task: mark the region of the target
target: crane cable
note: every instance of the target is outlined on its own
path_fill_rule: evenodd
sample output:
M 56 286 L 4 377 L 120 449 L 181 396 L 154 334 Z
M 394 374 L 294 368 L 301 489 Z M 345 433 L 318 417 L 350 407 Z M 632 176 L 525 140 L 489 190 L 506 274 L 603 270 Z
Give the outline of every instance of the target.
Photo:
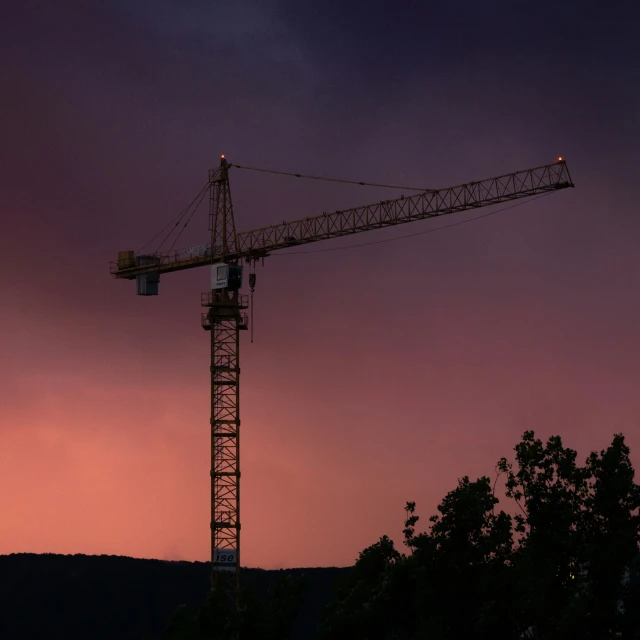
M 251 343 L 255 342 L 254 341 L 254 294 L 256 281 L 255 260 L 254 260 L 251 266 L 251 271 L 249 277 L 249 282 L 251 295 L 250 302 L 250 308 L 251 318 L 250 322 L 251 334 L 250 332 L 251 339 Z
M 287 172 L 280 171 L 261 168 L 249 167 L 230 163 L 229 166 L 231 167 L 265 173 L 301 178 L 357 185 L 398 189 L 422 192 L 432 192 L 437 190 L 423 188 L 384 184 L 365 182 L 318 176 Z
M 190 215 L 180 231 L 167 251 L 167 253 L 171 252 L 180 237 L 186 228 L 193 217 L 195 213 L 199 207 L 208 191 L 208 183 L 203 189 L 200 194 L 200 198 L 195 206 L 192 211 Z
M 185 216 L 193 205 L 199 198 L 201 199 L 203 192 L 207 190 L 209 183 L 207 182 L 204 186 L 186 207 L 166 225 L 154 236 L 137 250 L 135 253 L 140 254 L 142 250 L 162 234 L 167 228 L 172 227 L 168 234 L 167 234 L 158 247 L 157 252 L 173 231 L 180 223 L 181 219 Z
M 399 189 L 422 192 L 422 193 L 436 191 L 432 189 L 365 182 L 295 173 L 246 166 L 230 163 L 229 167 L 279 175 L 347 184 L 353 184 L 361 186 L 366 186 Z M 193 214 L 200 204 L 209 185 L 208 181 L 189 204 L 174 218 L 154 236 L 137 250 L 135 254 L 140 254 L 142 250 L 162 234 L 167 228 L 171 227 L 167 234 L 157 247 L 155 253 L 159 252 L 162 246 L 177 227 L 196 201 L 198 202 L 194 210 L 168 251 L 171 251 L 180 236 L 192 218 Z
M 274 253 L 270 256 L 283 257 L 294 255 L 300 255 L 338 251 L 386 243 L 435 232 L 482 219 L 531 202 L 546 196 L 551 195 L 552 192 L 547 192 L 532 198 L 517 203 L 512 205 L 479 215 L 475 217 L 464 220 L 454 222 L 446 225 L 396 237 L 341 247 L 337 247 L 305 251 L 296 251 L 285 253 Z
M 193 210 L 185 225 L 189 222 L 195 211 L 198 207 L 208 189 L 208 183 L 206 183 L 190 203 L 183 211 L 179 218 L 156 249 L 157 254 L 164 243 L 179 225 L 184 217 L 194 205 L 195 202 L 198 201 Z M 169 250 L 174 246 L 177 239 L 175 239 Z M 178 237 L 183 233 L 185 226 L 178 235 Z

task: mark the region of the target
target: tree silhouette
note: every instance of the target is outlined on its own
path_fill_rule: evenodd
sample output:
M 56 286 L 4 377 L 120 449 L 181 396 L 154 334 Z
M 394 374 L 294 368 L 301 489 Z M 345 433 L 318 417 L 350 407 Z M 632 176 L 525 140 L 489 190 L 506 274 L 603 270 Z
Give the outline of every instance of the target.
M 237 608 L 233 599 L 229 597 L 229 589 L 225 582 L 225 576 L 219 579 L 196 614 L 192 616 L 184 605 L 179 607 L 168 622 L 166 636 L 167 640 L 252 640 L 259 638 L 266 640 L 285 640 L 291 637 L 291 628 L 301 605 L 304 586 L 304 579 L 283 574 L 270 591 L 266 599 L 261 599 L 251 587 L 245 587 L 241 590 Z
M 337 591 L 335 600 L 327 609 L 318 636 L 324 640 L 340 640 L 357 637 L 363 640 L 421 639 L 439 640 L 465 638 L 500 640 L 523 638 L 550 640 L 570 637 L 602 640 L 637 637 L 640 598 L 638 582 L 628 580 L 640 539 L 640 488 L 634 483 L 634 472 L 623 436 L 616 433 L 608 449 L 590 454 L 583 466 L 578 465 L 576 451 L 564 447 L 559 435 L 544 443 L 528 430 L 515 448 L 515 461 L 499 460 L 494 483 L 486 476 L 473 481 L 464 476 L 442 501 L 425 532 L 416 534 L 415 502 L 407 502 L 404 541 L 408 554 L 399 553 L 386 535 L 361 553 L 353 571 Z M 496 483 L 503 478 L 507 509 L 497 511 Z
M 625 624 L 625 602 L 629 597 L 627 574 L 637 552 L 640 535 L 640 488 L 634 483 L 634 472 L 623 436 L 616 433 L 610 446 L 599 453 L 591 452 L 583 468 L 576 464 L 576 451 L 563 447 L 560 437 L 554 436 L 545 445 L 529 430 L 516 448 L 516 467 L 502 459 L 498 467 L 507 474 L 506 494 L 518 504 L 521 512 L 515 516 L 516 530 L 522 537 L 512 559 L 519 583 L 527 585 L 519 603 L 521 618 L 536 638 L 565 638 L 569 635 L 599 639 L 616 638 L 631 631 Z

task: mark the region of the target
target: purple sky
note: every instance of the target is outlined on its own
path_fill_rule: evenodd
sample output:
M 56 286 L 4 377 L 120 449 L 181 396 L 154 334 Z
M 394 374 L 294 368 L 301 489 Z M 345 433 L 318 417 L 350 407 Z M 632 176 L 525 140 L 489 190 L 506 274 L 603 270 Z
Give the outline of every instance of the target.
M 119 250 L 138 249 L 192 199 L 223 152 L 232 163 L 375 182 L 442 187 L 566 159 L 577 187 L 477 222 L 396 242 L 306 255 L 273 255 L 258 272 L 254 345 L 244 339 L 242 352 L 243 476 L 243 565 L 256 566 L 346 565 L 384 532 L 399 540 L 406 500 L 416 500 L 424 521 L 459 476 L 492 474 L 497 458 L 508 455 L 526 428 L 545 438 L 556 432 L 583 457 L 623 431 L 639 464 L 639 228 L 635 201 L 640 133 L 640 11 L 634 2 L 617 3 L 615 11 L 598 3 L 518 2 L 399 3 L 365 2 L 128 2 L 9 3 L 0 26 L 3 96 L 1 103 L 0 304 L 0 552 L 98 553 L 206 560 L 209 552 L 208 336 L 199 326 L 199 293 L 207 289 L 207 269 L 162 276 L 158 298 L 136 298 L 134 284 L 112 280 L 107 269 Z M 297 180 L 231 169 L 231 183 L 238 231 L 400 195 L 393 191 Z M 309 250 L 351 246 L 454 222 L 452 217 L 310 246 Z M 184 233 L 182 246 L 209 241 L 205 210 Z

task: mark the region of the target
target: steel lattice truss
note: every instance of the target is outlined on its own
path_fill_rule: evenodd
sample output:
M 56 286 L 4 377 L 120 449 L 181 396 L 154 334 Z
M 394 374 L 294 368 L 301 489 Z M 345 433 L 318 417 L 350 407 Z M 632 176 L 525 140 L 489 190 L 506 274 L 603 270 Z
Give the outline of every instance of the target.
M 229 250 L 235 250 L 234 246 L 229 247 L 228 242 L 236 238 L 235 224 L 231 196 L 228 179 L 228 166 L 225 162 L 219 168 L 209 171 L 210 197 L 209 229 L 212 233 L 212 241 L 208 246 L 215 246 L 220 248 L 220 257 L 222 262 Z
M 486 206 L 558 189 L 560 184 L 568 182 L 568 173 L 564 162 L 486 180 L 376 203 L 330 213 L 238 234 L 237 241 L 238 251 L 242 256 L 257 251 L 271 251 L 294 245 L 303 244 L 357 233 Z
M 211 331 L 211 537 L 212 571 L 235 570 L 239 567 L 240 530 L 239 507 L 239 429 L 240 425 L 239 406 L 239 330 L 244 327 L 243 315 L 240 311 L 241 295 L 231 295 L 226 291 L 203 295 L 203 305 L 211 308 L 202 316 L 203 327 Z M 234 562 L 220 561 L 219 554 L 226 550 L 234 553 Z
M 189 255 L 182 251 L 154 254 L 155 260 L 151 266 L 133 266 L 119 269 L 117 262 L 111 264 L 111 273 L 117 278 L 133 278 L 137 275 L 151 272 L 166 273 L 210 264 L 224 259 L 230 261 L 263 257 L 274 251 L 333 238 L 483 207 L 555 191 L 573 186 L 567 165 L 563 160 L 553 164 L 507 174 L 497 177 L 438 190 L 432 190 L 413 195 L 319 215 L 240 233 L 228 241 L 228 253 L 222 250 L 223 238 L 230 238 L 231 229 L 226 229 L 226 236 L 222 233 L 221 220 L 217 222 L 220 235 L 219 241 L 208 244 L 200 256 Z M 212 186 L 212 200 L 218 210 L 228 192 L 228 181 L 222 182 L 218 171 L 209 175 Z M 225 205 L 231 210 L 230 196 Z M 227 219 L 234 220 L 231 214 Z

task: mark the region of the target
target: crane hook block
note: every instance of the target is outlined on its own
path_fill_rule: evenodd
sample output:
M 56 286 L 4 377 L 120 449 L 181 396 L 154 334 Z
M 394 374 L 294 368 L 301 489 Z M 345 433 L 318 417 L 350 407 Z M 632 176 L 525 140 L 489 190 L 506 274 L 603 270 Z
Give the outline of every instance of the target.
M 250 273 L 249 276 L 249 285 L 252 293 L 254 291 L 256 282 L 256 274 L 254 273 Z

